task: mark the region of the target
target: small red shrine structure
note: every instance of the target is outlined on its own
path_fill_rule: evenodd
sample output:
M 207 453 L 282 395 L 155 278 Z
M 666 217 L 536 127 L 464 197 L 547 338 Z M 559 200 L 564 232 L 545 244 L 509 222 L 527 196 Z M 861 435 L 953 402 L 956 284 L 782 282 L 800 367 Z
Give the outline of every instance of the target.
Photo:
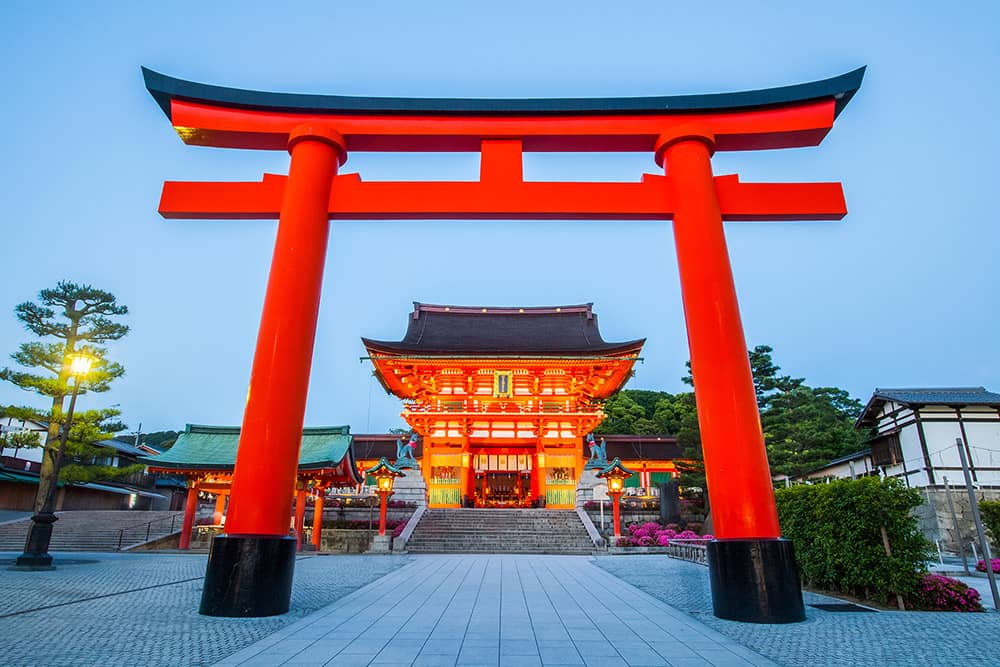
M 208 615 L 263 616 L 288 611 L 296 544 L 285 536 L 309 380 L 330 219 L 553 219 L 586 220 L 652 219 L 672 221 L 716 541 L 708 543 L 709 567 L 715 614 L 726 619 L 774 623 L 801 621 L 805 616 L 791 542 L 782 540 L 722 221 L 839 220 L 847 213 L 840 183 L 742 183 L 736 175 L 714 176 L 711 158 L 715 152 L 818 146 L 860 86 L 864 68 L 829 79 L 784 87 L 736 93 L 601 99 L 413 99 L 267 93 L 200 84 L 173 78 L 142 68 L 146 86 L 183 141 L 191 145 L 290 151 L 289 173 L 243 183 L 164 183 L 159 212 L 166 218 L 279 218 L 279 223 L 250 380 L 226 533 L 213 541 L 200 610 Z M 521 156 L 524 151 L 645 151 L 665 172 L 630 183 L 524 182 Z M 337 174 L 352 151 L 479 151 L 482 169 L 479 182 L 365 182 L 356 174 Z
M 230 495 L 240 433 L 239 427 L 198 425 L 188 424 L 170 449 L 145 461 L 150 472 L 186 477 L 188 489 L 179 548 L 189 549 L 199 494 L 205 493 L 216 496 L 213 524 L 220 525 Z M 299 550 L 303 548 L 304 520 L 308 494 L 313 498 L 314 526 L 312 541 L 318 551 L 321 543 L 323 500 L 326 489 L 359 484 L 363 481 L 354 459 L 351 435 L 347 426 L 307 427 L 302 431 L 294 494 L 295 508 L 294 529 Z
M 645 340 L 611 343 L 603 341 L 591 304 L 550 307 L 463 307 L 415 303 L 404 339 L 394 342 L 362 339 L 384 389 L 405 401 L 402 416 L 423 440 L 422 463 L 430 507 L 525 507 L 574 508 L 576 488 L 584 462 L 579 443 L 604 419 L 600 402 L 617 392 L 630 376 Z

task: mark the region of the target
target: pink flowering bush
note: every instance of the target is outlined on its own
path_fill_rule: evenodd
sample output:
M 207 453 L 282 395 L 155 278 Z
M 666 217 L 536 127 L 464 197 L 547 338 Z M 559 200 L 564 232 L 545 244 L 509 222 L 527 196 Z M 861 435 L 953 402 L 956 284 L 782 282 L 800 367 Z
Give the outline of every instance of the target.
M 642 524 L 632 524 L 627 527 L 628 537 L 620 538 L 618 546 L 669 546 L 672 540 L 695 540 L 701 543 L 705 543 L 709 540 L 714 539 L 712 535 L 700 536 L 691 530 L 686 530 L 679 532 L 677 524 L 670 524 L 663 526 L 654 522 L 649 522 Z
M 975 612 L 985 611 L 980 602 L 980 593 L 955 579 L 939 575 L 924 574 L 910 600 L 911 605 L 919 610 L 940 611 Z
M 1000 573 L 1000 558 L 995 558 L 991 560 L 992 570 L 995 573 Z M 976 566 L 976 570 L 982 572 L 986 572 L 986 565 L 984 560 L 979 560 Z
M 401 520 L 392 531 L 392 537 L 395 538 L 399 537 L 404 530 L 407 524 L 407 520 Z

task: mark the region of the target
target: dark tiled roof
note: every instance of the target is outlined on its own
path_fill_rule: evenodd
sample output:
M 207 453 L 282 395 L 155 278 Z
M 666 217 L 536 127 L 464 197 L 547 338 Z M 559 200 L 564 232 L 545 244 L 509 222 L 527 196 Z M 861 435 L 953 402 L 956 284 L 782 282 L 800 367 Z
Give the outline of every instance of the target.
M 615 434 L 603 435 L 596 434 L 595 438 L 599 441 L 604 438 L 607 444 L 607 456 L 608 460 L 619 458 L 626 460 L 638 459 L 652 461 L 668 461 L 683 457 L 683 449 L 677 442 L 675 437 L 664 435 L 625 435 Z M 582 447 L 582 451 L 585 457 L 590 457 L 589 447 L 584 439 Z
M 357 460 L 377 460 L 384 457 L 391 461 L 396 460 L 396 439 L 401 439 L 404 443 L 408 441 L 409 436 L 405 435 L 385 434 L 353 434 L 353 441 L 354 455 Z M 414 456 L 419 459 L 423 453 L 423 438 L 417 441 L 417 448 Z
M 876 416 L 884 402 L 891 401 L 911 406 L 922 405 L 946 405 L 953 406 L 986 405 L 1000 406 L 1000 394 L 988 391 L 983 387 L 947 387 L 943 388 L 876 388 L 856 423 L 857 428 L 873 426 L 877 421 Z
M 618 344 L 603 341 L 591 304 L 554 307 L 481 307 L 439 306 L 415 302 L 404 339 L 396 342 L 362 339 L 371 354 L 460 355 L 464 354 L 564 356 L 610 355 L 640 350 L 645 338 Z
M 906 404 L 936 405 L 1000 405 L 1000 394 L 988 391 L 983 387 L 959 387 L 955 388 L 911 388 L 889 389 L 875 388 L 874 396 L 880 398 Z
M 824 468 L 843 463 L 864 458 L 871 455 L 871 448 L 867 448 L 856 452 L 852 453 L 830 461 L 822 467 Z
M 95 442 L 95 445 L 113 449 L 120 453 L 135 457 L 145 457 L 149 455 L 148 452 L 137 448 L 129 443 L 113 439 Z

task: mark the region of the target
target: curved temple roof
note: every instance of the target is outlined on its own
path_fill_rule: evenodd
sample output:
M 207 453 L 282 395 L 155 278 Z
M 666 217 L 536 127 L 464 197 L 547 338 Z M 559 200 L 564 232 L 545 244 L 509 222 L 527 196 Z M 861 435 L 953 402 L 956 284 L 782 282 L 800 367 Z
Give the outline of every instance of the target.
M 860 87 L 865 67 L 831 78 L 811 82 L 759 90 L 723 93 L 611 98 L 545 98 L 507 99 L 360 97 L 332 95 L 262 92 L 199 83 L 167 76 L 142 66 L 146 87 L 167 116 L 171 119 L 171 100 L 175 99 L 235 108 L 279 112 L 372 114 L 499 115 L 540 114 L 581 115 L 656 114 L 675 112 L 722 111 L 785 105 L 831 98 L 836 100 L 835 113 L 839 114 Z
M 241 427 L 195 425 L 189 424 L 173 446 L 161 455 L 149 457 L 143 461 L 150 469 L 166 471 L 211 471 L 230 472 L 234 469 Z M 362 482 L 355 464 L 352 437 L 347 426 L 331 426 L 327 427 L 304 427 L 299 454 L 298 468 L 300 472 L 333 468 L 341 468 L 351 484 Z
M 482 355 L 497 356 L 605 356 L 638 353 L 646 339 L 617 343 L 604 342 L 591 304 L 551 307 L 472 307 L 433 305 L 415 302 L 404 339 L 396 342 L 361 339 L 371 354 L 454 356 Z

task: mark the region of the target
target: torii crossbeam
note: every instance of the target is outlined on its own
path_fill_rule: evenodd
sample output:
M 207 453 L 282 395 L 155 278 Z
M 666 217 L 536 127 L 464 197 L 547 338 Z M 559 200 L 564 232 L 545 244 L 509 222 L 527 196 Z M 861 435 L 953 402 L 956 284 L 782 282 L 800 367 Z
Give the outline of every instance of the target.
M 266 175 L 258 182 L 165 182 L 159 210 L 165 218 L 280 219 L 255 355 L 225 534 L 213 542 L 202 601 L 201 613 L 228 616 L 262 616 L 288 611 L 295 542 L 287 536 L 330 219 L 477 219 L 672 220 L 716 540 L 708 545 L 715 614 L 727 619 L 776 623 L 804 620 L 800 586 L 790 542 L 782 541 L 722 221 L 840 220 L 847 212 L 840 183 L 741 183 L 737 176 L 712 176 L 711 157 L 714 152 L 818 146 L 861 83 L 864 67 L 831 79 L 785 87 L 736 93 L 661 97 L 521 100 L 373 98 L 255 92 L 182 81 L 142 68 L 147 87 L 186 144 L 291 152 L 289 175 Z M 478 182 L 366 182 L 357 174 L 338 175 L 339 168 L 353 151 L 480 151 L 481 171 Z M 521 157 L 524 152 L 649 152 L 666 175 L 645 174 L 635 183 L 524 182 Z

